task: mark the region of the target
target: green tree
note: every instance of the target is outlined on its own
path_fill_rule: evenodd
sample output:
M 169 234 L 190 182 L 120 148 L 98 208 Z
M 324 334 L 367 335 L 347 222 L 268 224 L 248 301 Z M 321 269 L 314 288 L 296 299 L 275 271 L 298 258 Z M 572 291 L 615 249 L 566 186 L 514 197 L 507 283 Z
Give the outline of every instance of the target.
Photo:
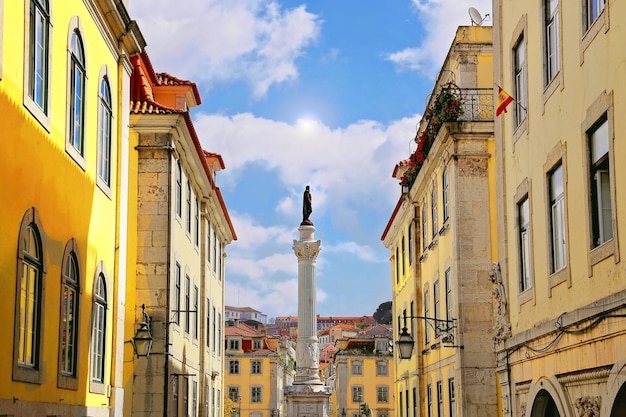
M 377 323 L 382 324 L 392 324 L 392 301 L 388 301 L 380 304 L 375 313 L 374 311 L 373 317 Z

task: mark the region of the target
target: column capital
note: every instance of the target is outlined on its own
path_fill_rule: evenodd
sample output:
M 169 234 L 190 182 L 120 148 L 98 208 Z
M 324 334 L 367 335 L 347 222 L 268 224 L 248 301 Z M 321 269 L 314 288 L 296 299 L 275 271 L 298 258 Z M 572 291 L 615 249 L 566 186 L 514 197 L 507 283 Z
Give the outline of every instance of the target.
M 293 240 L 293 249 L 295 254 L 299 260 L 312 260 L 316 258 L 319 253 L 321 249 L 321 241 L 301 241 Z

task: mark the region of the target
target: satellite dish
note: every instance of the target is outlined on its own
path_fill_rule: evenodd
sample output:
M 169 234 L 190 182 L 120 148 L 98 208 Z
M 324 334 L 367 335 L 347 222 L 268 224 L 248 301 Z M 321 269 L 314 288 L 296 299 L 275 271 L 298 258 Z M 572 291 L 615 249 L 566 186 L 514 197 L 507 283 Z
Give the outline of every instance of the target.
M 472 25 L 481 26 L 483 21 L 488 16 L 487 14 L 484 18 L 481 14 L 476 8 L 472 7 L 470 7 L 468 11 L 472 22 Z

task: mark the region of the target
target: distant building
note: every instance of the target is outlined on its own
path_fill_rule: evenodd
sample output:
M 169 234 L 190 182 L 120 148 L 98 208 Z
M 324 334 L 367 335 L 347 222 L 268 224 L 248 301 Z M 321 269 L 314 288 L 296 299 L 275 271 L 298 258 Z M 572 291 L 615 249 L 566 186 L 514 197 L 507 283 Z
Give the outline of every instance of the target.
M 331 327 L 338 324 L 346 324 L 356 326 L 370 325 L 376 323 L 375 319 L 371 316 L 345 317 L 332 317 L 334 316 L 325 317 L 317 315 L 317 328 L 320 330 L 326 327 Z M 297 316 L 280 316 L 275 319 L 275 323 L 278 327 L 285 328 L 297 327 L 298 321 Z
M 293 341 L 284 337 L 278 337 L 266 334 L 263 328 L 257 329 L 238 321 L 234 321 L 231 325 L 225 326 L 225 393 L 233 407 L 234 415 L 238 417 L 277 417 L 285 415 L 285 406 L 284 387 L 292 385 L 295 377 L 295 345 Z
M 235 320 L 244 321 L 249 320 L 253 320 L 259 322 L 263 324 L 267 324 L 267 315 L 262 313 L 261 312 L 250 307 L 243 307 L 225 306 L 225 321 Z
M 372 417 L 396 417 L 394 381 L 396 376 L 392 352 L 388 350 L 393 334 L 392 328 L 388 326 L 379 328 L 373 328 L 356 337 L 341 339 L 337 340 L 335 344 L 336 351 L 333 356 L 331 376 L 328 378 L 335 387 L 332 400 L 333 408 L 332 412 L 334 416 L 361 417 L 360 406 L 365 403 L 370 407 Z

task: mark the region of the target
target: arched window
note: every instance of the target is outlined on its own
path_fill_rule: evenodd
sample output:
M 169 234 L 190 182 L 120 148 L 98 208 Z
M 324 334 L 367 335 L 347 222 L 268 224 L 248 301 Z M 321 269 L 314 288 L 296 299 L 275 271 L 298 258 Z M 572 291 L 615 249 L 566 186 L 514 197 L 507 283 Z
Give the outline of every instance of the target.
M 61 286 L 61 308 L 59 346 L 59 372 L 58 383 L 60 387 L 77 389 L 77 384 L 75 380 L 77 373 L 77 349 L 78 327 L 79 319 L 78 315 L 80 274 L 79 257 L 77 253 L 77 247 L 75 239 L 70 239 L 66 246 L 63 260 Z
M 105 276 L 103 272 L 99 272 L 95 281 L 93 297 L 92 337 L 91 368 L 91 381 L 95 383 L 104 384 L 105 380 L 105 364 L 106 342 L 107 306 L 107 293 Z
M 15 319 L 14 359 L 13 374 L 14 379 L 27 382 L 40 383 L 40 370 L 42 346 L 42 323 L 41 316 L 43 299 L 43 283 L 45 276 L 44 256 L 42 240 L 42 227 L 35 208 L 31 208 L 24 215 L 20 229 L 18 244 L 17 283 L 16 288 L 17 317 Z
M 68 139 L 69 143 L 74 150 L 80 157 L 84 157 L 84 114 L 85 82 L 85 57 L 83 43 L 79 29 L 74 29 L 72 34 L 70 43 L 69 78 L 68 82 L 69 90 L 69 107 L 68 111 L 69 117 L 69 124 Z
M 112 121 L 112 102 L 109 81 L 106 75 L 102 79 L 100 84 L 99 99 L 99 110 L 98 145 L 97 166 L 98 178 L 106 187 L 110 187 L 111 175 L 111 143 Z
M 44 115 L 48 115 L 48 78 L 49 56 L 49 30 L 50 24 L 49 5 L 47 0 L 31 0 L 30 5 L 28 38 L 27 42 L 29 51 L 29 58 L 27 86 L 28 96 Z

